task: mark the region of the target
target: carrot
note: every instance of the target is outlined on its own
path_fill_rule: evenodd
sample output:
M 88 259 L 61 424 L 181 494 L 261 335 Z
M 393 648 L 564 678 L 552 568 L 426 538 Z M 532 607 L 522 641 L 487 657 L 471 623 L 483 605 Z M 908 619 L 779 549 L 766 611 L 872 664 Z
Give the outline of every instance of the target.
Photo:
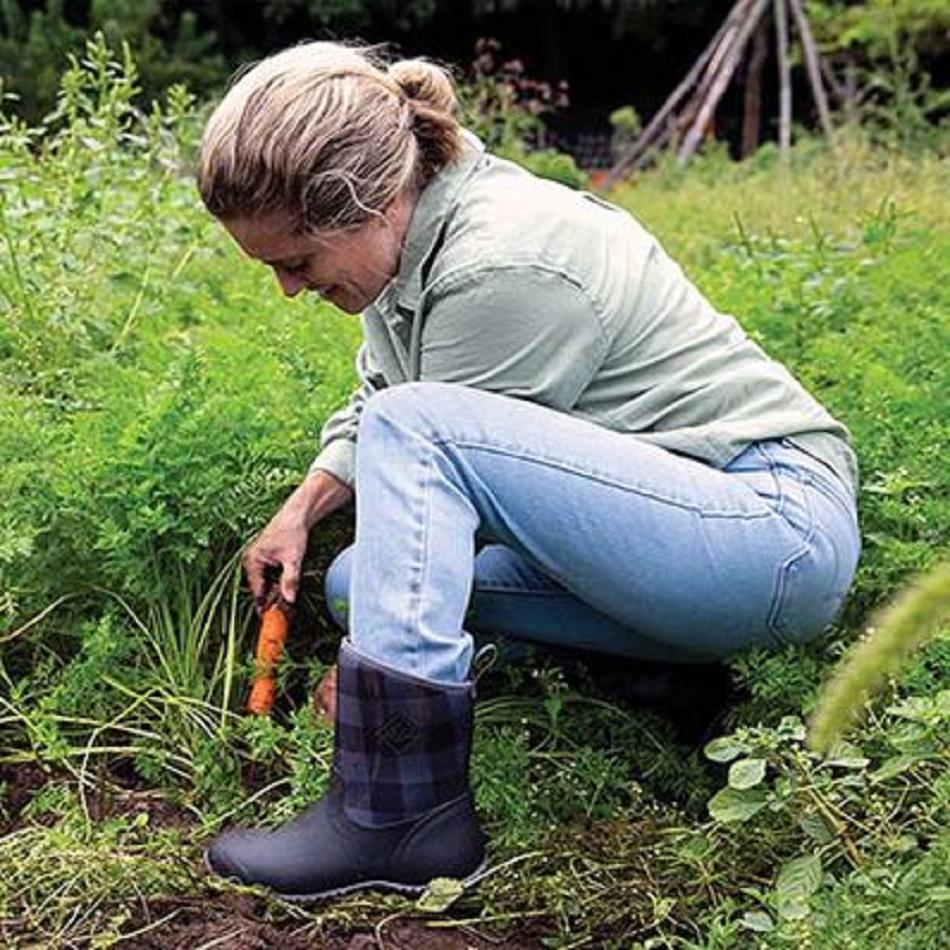
M 261 622 L 255 657 L 255 668 L 251 691 L 248 701 L 247 708 L 250 713 L 258 715 L 266 715 L 270 713 L 276 694 L 276 667 L 280 659 L 289 632 L 290 622 L 289 610 L 279 601 L 275 601 L 265 609 Z

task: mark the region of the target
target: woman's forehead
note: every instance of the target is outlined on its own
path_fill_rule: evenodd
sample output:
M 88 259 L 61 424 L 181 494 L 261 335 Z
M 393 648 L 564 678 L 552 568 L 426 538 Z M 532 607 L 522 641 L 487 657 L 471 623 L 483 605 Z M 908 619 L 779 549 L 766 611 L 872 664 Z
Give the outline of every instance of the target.
M 223 223 L 225 227 L 244 252 L 249 256 L 270 263 L 292 258 L 313 250 L 316 242 L 313 236 L 299 233 L 287 214 L 267 214 L 226 219 Z

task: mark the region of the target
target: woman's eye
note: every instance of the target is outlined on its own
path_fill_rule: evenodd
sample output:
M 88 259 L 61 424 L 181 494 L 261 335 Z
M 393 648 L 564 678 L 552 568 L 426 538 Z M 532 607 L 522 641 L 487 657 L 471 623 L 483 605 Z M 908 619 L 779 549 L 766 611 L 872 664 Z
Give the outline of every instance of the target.
M 283 262 L 276 262 L 269 264 L 278 275 L 278 277 L 281 273 L 291 275 L 297 275 L 305 271 L 308 263 L 306 258 L 302 259 Z

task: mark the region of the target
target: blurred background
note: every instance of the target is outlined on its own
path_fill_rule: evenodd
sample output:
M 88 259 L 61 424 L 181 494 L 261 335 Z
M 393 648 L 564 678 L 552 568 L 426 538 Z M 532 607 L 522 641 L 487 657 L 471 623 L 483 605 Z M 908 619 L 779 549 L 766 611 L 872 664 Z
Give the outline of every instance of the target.
M 513 87 L 513 96 L 525 110 L 540 117 L 531 146 L 555 146 L 589 170 L 609 166 L 621 143 L 658 109 L 723 23 L 736 0 L 307 0 L 209 0 L 0 0 L 0 75 L 4 92 L 17 96 L 12 109 L 31 122 L 50 111 L 68 54 L 80 55 L 87 37 L 100 30 L 112 49 L 127 41 L 138 66 L 142 101 L 149 101 L 173 83 L 184 83 L 202 99 L 215 95 L 239 65 L 305 39 L 342 38 L 387 43 L 402 55 L 426 55 L 451 64 L 462 81 L 492 76 Z M 950 58 L 950 0 L 811 0 L 804 4 L 822 54 L 833 107 L 918 110 L 921 123 L 936 124 L 949 110 L 938 92 Z M 716 112 L 714 134 L 736 158 L 777 134 L 778 92 L 775 45 L 769 35 L 757 85 L 761 90 L 756 142 L 743 144 L 744 91 L 752 57 L 745 56 Z M 807 127 L 816 122 L 805 73 L 793 47 L 792 79 L 796 121 Z

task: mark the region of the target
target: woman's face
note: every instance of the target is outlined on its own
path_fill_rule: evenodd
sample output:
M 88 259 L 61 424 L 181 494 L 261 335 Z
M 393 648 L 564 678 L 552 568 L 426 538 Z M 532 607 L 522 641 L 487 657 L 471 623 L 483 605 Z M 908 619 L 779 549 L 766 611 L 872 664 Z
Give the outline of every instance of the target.
M 347 313 L 359 313 L 374 300 L 397 272 L 403 240 L 411 215 L 413 202 L 401 197 L 379 218 L 371 219 L 357 230 L 302 234 L 295 232 L 289 217 L 281 213 L 229 219 L 222 222 L 246 255 L 272 267 L 283 292 L 292 298 L 302 290 L 314 291 Z

